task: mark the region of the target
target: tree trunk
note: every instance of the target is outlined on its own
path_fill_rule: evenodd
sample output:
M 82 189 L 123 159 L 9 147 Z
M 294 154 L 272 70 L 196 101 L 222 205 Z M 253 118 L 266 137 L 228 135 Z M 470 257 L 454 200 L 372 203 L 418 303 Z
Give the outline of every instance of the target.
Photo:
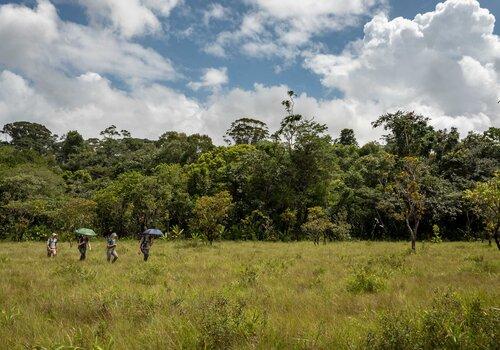
M 500 241 L 499 236 L 500 222 L 498 222 L 494 230 L 494 238 L 498 249 L 500 250 Z
M 418 220 L 415 225 L 415 230 L 411 227 L 408 217 L 406 220 L 406 225 L 410 233 L 411 241 L 411 248 L 413 252 L 416 252 L 416 229 L 418 229 Z

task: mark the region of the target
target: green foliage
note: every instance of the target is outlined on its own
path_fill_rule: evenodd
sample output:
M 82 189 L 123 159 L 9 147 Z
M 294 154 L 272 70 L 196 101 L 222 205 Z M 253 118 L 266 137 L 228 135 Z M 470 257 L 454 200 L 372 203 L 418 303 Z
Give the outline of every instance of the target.
M 3 133 L 8 135 L 11 139 L 10 144 L 21 149 L 33 150 L 41 154 L 46 154 L 51 151 L 55 141 L 56 136 L 44 126 L 40 124 L 22 121 L 6 124 L 5 124 L 2 131 Z
M 435 224 L 432 226 L 433 236 L 431 240 L 432 243 L 441 243 L 442 241 L 440 234 L 440 229 L 438 225 Z
M 496 172 L 492 179 L 483 183 L 477 183 L 474 189 L 465 191 L 465 198 L 474 204 L 478 215 L 483 218 L 488 229 L 494 237 L 497 244 L 498 249 L 500 249 L 500 238 L 498 238 L 500 226 L 500 172 Z
M 232 198 L 228 191 L 224 191 L 218 193 L 213 196 L 202 196 L 196 200 L 190 225 L 193 231 L 197 231 L 201 233 L 211 245 L 214 240 L 219 239 L 224 228 L 223 225 L 232 207 Z
M 269 134 L 267 126 L 265 123 L 255 119 L 249 118 L 240 118 L 231 123 L 230 128 L 226 132 L 226 142 L 231 143 L 231 139 L 234 144 L 256 144 L 261 141 L 267 138 Z
M 383 278 L 377 272 L 366 266 L 365 267 L 357 268 L 354 273 L 350 277 L 347 282 L 347 289 L 349 292 L 357 294 L 362 293 L 376 293 L 380 291 L 385 287 L 385 283 Z
M 347 220 L 347 211 L 340 211 L 335 217 L 333 224 L 331 228 L 331 239 L 339 241 L 346 240 L 351 240 L 351 234 L 350 234 L 352 226 Z
M 340 134 L 339 138 L 334 141 L 337 143 L 346 146 L 355 146 L 359 145 L 355 137 L 354 131 L 351 129 L 342 129 L 340 133 Z
M 366 340 L 366 345 L 373 349 L 496 349 L 500 340 L 498 334 L 498 329 L 500 325 L 500 319 L 497 311 L 493 308 L 486 308 L 478 298 L 467 299 L 455 293 L 448 292 L 436 296 L 429 308 L 421 311 L 400 313 L 388 313 L 381 316 L 377 324 L 377 328 L 369 333 Z
M 384 130 L 390 131 L 390 133 L 384 136 L 388 148 L 397 155 L 401 157 L 416 156 L 428 156 L 433 146 L 435 137 L 433 128 L 427 124 L 429 119 L 413 112 L 408 112 L 398 111 L 393 114 L 389 113 L 379 117 L 376 121 L 372 123 L 373 127 L 383 126 Z
M 257 313 L 252 313 L 248 308 L 243 300 L 236 300 L 230 299 L 222 295 L 215 295 L 203 301 L 199 307 L 199 317 L 197 320 L 199 330 L 201 334 L 199 348 L 222 349 L 228 349 L 248 339 L 255 334 L 258 329 L 262 327 L 263 323 L 263 317 Z
M 316 244 L 322 239 L 326 240 L 328 233 L 334 231 L 334 226 L 330 220 L 329 220 L 327 215 L 323 208 L 319 207 L 313 207 L 308 209 L 308 218 L 306 222 L 301 225 L 302 229 L 311 240 Z
M 334 141 L 325 126 L 309 117 L 294 113 L 296 93 L 289 91 L 283 104 L 285 116 L 270 138 L 266 124 L 253 118 L 239 118 L 230 125 L 226 135 L 234 145 L 215 146 L 209 136 L 171 131 L 164 132 L 157 141 L 137 138 L 113 124 L 102 131 L 99 138 L 84 139 L 77 130 L 70 131 L 59 140 L 45 126 L 34 123 L 18 122 L 3 125 L 8 140 L 0 149 L 0 239 L 41 239 L 50 232 L 59 232 L 63 238 L 77 225 L 93 226 L 102 235 L 115 231 L 122 236 L 133 236 L 147 227 L 156 227 L 170 233 L 172 226 L 183 231 L 182 236 L 207 235 L 196 225 L 195 200 L 227 192 L 231 198 L 231 209 L 222 221 L 210 229 L 215 238 L 284 241 L 308 239 L 314 240 L 383 239 L 411 239 L 413 248 L 417 239 L 432 239 L 433 225 L 440 226 L 439 238 L 447 240 L 476 239 L 488 231 L 489 241 L 494 237 L 500 249 L 498 210 L 494 197 L 499 192 L 495 174 L 500 166 L 500 130 L 493 127 L 483 133 L 471 133 L 461 140 L 456 129 L 436 130 L 428 124 L 428 118 L 409 112 L 400 111 L 380 116 L 372 125 L 386 129 L 384 146 L 373 141 L 358 148 L 353 129 L 343 129 Z M 311 219 L 311 207 L 323 212 L 319 217 Z
M 185 230 L 181 228 L 177 225 L 173 225 L 170 231 L 170 238 L 174 240 L 180 239 L 183 235 L 184 231 Z

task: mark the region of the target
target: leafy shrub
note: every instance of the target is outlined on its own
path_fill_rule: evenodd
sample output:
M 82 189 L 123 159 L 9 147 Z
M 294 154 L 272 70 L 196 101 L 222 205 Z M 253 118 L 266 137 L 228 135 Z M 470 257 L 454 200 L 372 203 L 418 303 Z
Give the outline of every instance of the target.
M 384 288 L 385 284 L 383 278 L 377 274 L 366 267 L 362 267 L 364 268 L 357 269 L 348 281 L 347 284 L 347 290 L 352 293 L 374 293 L 378 292 Z
M 240 285 L 247 286 L 251 286 L 255 285 L 257 280 L 258 274 L 257 270 L 251 266 L 245 266 L 240 273 L 239 279 L 238 281 Z
M 253 312 L 247 308 L 246 303 L 241 300 L 233 300 L 221 295 L 215 295 L 203 301 L 199 307 L 197 323 L 201 334 L 199 347 L 211 349 L 228 349 L 249 339 L 256 334 L 257 330 L 263 325 L 264 319 L 259 312 Z
M 347 211 L 340 211 L 335 217 L 333 222 L 331 238 L 333 240 L 337 240 L 341 241 L 346 240 L 350 240 L 351 236 L 350 234 L 352 226 L 347 220 Z
M 431 242 L 434 243 L 441 243 L 442 241 L 440 234 L 440 228 L 438 225 L 434 224 L 432 227 L 433 233 L 433 237 L 431 238 Z
M 303 232 L 317 245 L 321 239 L 326 241 L 326 237 L 328 233 L 333 231 L 334 227 L 332 223 L 329 219 L 326 212 L 322 207 L 316 206 L 308 209 L 308 213 L 307 220 L 301 227 Z
M 383 314 L 378 320 L 375 329 L 371 330 L 366 339 L 366 345 L 372 349 L 497 349 L 500 342 L 498 330 L 500 326 L 500 316 L 498 310 L 484 307 L 481 300 L 477 298 L 466 300 L 454 293 L 447 292 L 443 294 L 436 296 L 429 309 L 414 312 L 394 313 Z
M 46 239 L 52 234 L 52 232 L 47 226 L 43 225 L 38 225 L 34 226 L 31 226 L 27 228 L 22 237 L 23 240 L 28 241 L 38 241 Z
M 170 238 L 174 240 L 180 239 L 182 237 L 184 230 L 177 225 L 175 225 L 171 228 L 170 233 Z
M 259 210 L 254 210 L 248 215 L 243 219 L 241 223 L 243 228 L 243 238 L 247 239 L 256 240 L 275 240 L 275 232 L 271 218 L 263 212 Z

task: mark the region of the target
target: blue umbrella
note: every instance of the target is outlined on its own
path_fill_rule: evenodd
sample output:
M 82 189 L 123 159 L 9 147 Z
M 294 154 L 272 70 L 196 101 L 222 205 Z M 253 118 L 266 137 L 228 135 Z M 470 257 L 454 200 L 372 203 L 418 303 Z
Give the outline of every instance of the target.
M 157 229 L 147 229 L 141 234 L 145 235 L 158 236 L 163 236 L 163 234 L 161 230 Z

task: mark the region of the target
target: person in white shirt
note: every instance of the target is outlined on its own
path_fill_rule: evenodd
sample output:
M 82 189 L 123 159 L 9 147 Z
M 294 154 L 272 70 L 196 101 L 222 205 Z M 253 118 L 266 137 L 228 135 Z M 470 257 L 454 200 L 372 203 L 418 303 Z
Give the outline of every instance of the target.
M 53 233 L 51 237 L 47 240 L 47 256 L 50 257 L 55 257 L 57 254 L 57 249 L 58 235 L 55 233 Z

